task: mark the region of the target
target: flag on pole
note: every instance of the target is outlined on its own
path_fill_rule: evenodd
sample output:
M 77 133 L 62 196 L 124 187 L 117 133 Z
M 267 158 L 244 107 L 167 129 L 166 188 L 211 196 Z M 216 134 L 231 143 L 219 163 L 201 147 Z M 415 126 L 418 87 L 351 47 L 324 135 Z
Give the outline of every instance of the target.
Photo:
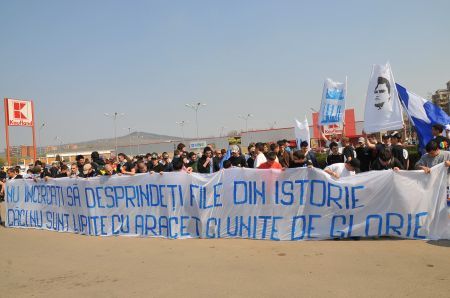
M 409 91 L 401 85 L 396 84 L 396 88 L 398 92 L 399 97 L 403 104 L 416 130 L 419 140 L 419 147 L 423 150 L 428 142 L 433 139 L 431 132 L 432 125 L 439 124 L 445 126 L 450 124 L 450 117 L 441 109 L 436 105 L 429 101 Z
M 401 104 L 398 98 L 397 90 L 395 87 L 395 83 L 390 64 L 388 63 L 385 65 L 373 65 L 372 73 L 370 79 L 366 99 L 364 122 L 364 129 L 366 133 L 371 133 L 391 130 L 402 129 L 403 127 L 403 120 Z
M 345 109 L 346 87 L 346 83 L 335 82 L 331 79 L 327 78 L 324 83 L 324 85 L 321 104 L 319 116 L 319 121 L 320 125 L 338 124 L 343 122 L 343 117 Z
M 301 142 L 306 141 L 308 142 L 308 150 L 310 147 L 310 138 L 309 125 L 306 117 L 305 115 L 305 119 L 302 123 L 296 119 L 295 120 L 295 134 L 297 146 L 298 150 L 300 147 Z

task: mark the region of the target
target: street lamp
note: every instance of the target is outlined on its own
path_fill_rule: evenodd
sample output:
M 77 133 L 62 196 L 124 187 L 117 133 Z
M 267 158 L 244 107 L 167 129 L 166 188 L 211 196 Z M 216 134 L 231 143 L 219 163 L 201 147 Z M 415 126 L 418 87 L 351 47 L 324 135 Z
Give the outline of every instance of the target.
M 145 138 L 144 137 L 143 135 L 139 135 L 139 131 L 137 131 L 137 145 L 138 155 L 142 154 L 140 153 L 140 149 L 141 139 Z
M 245 132 L 248 132 L 248 121 L 252 116 L 253 118 L 253 114 L 249 114 L 251 113 L 244 115 L 238 115 L 238 118 L 243 119 L 245 122 Z
M 181 127 L 182 135 L 182 140 L 184 143 L 185 139 L 184 130 L 184 126 L 189 122 L 187 121 L 183 120 L 175 123 Z M 198 136 L 198 130 L 197 132 L 197 138 Z
M 117 162 L 117 160 L 117 125 L 117 119 L 119 116 L 123 116 L 126 114 L 122 113 L 114 112 L 113 114 L 105 113 L 103 114 L 107 117 L 111 117 L 113 119 L 114 129 L 115 147 L 115 156 Z
M 185 106 L 194 110 L 195 111 L 196 123 L 197 140 L 199 139 L 199 135 L 198 118 L 198 111 L 201 106 L 206 106 L 206 104 L 198 102 L 199 103 L 189 104 L 185 104 Z
M 272 122 L 268 122 L 269 126 L 270 129 L 274 129 L 277 123 L 278 122 L 274 121 Z
M 135 129 L 134 128 L 128 127 L 129 128 L 124 128 L 122 129 L 128 130 L 129 136 L 129 143 L 130 153 L 131 157 L 133 155 L 132 152 L 132 136 L 131 131 Z
M 56 136 L 55 138 L 56 139 L 54 140 L 58 142 L 59 140 L 60 146 L 60 150 L 62 151 L 63 144 L 63 140 L 58 136 Z
M 38 153 L 38 158 L 39 156 L 39 151 L 38 149 L 40 145 L 42 148 L 41 139 L 41 132 L 44 127 L 47 124 L 44 122 L 39 126 L 38 133 L 38 145 L 36 149 L 37 149 Z
M 224 129 L 228 127 L 225 126 L 223 126 L 219 128 L 220 130 L 219 138 L 220 137 L 224 136 L 223 135 Z

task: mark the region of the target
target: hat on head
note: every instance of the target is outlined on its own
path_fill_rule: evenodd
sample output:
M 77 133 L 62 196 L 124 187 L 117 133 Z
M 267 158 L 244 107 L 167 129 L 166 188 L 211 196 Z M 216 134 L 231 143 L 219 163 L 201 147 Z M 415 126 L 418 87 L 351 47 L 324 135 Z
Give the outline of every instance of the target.
M 230 146 L 230 149 L 232 153 L 238 153 L 239 151 L 239 147 L 237 145 L 234 145 Z
M 391 135 L 391 138 L 394 138 L 401 139 L 401 135 L 398 131 L 394 131 Z
M 382 137 L 383 139 L 387 139 L 391 138 L 391 135 L 387 133 L 385 133 Z
M 363 137 L 359 137 L 358 139 L 358 143 L 365 143 L 365 138 Z
M 152 153 L 151 158 L 152 159 L 158 159 L 158 154 L 156 153 Z
M 92 169 L 92 168 L 91 164 L 85 164 L 83 167 L 83 174 L 87 174 L 90 172 L 88 171 Z

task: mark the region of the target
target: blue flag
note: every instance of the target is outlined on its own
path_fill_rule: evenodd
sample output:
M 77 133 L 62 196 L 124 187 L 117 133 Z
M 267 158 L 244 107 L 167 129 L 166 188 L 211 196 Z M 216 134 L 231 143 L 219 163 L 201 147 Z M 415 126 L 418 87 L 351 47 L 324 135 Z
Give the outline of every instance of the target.
M 441 109 L 436 105 L 429 101 L 409 91 L 401 85 L 397 84 L 396 85 L 399 97 L 405 107 L 412 122 L 416 130 L 419 140 L 419 147 L 422 151 L 428 142 L 433 139 L 431 132 L 432 125 L 437 124 L 445 125 L 450 124 L 450 117 Z

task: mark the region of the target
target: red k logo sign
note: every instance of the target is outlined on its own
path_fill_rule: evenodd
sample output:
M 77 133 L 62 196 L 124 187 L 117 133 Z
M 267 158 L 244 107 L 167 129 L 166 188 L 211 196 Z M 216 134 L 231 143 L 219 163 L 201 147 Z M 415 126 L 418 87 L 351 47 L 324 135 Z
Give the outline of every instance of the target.
M 7 99 L 8 111 L 8 126 L 33 126 L 33 121 L 32 102 L 28 101 L 12 99 Z
M 20 102 L 14 102 L 14 118 L 19 119 L 25 119 L 26 121 L 27 117 L 22 113 L 22 111 L 26 106 L 26 103 Z

